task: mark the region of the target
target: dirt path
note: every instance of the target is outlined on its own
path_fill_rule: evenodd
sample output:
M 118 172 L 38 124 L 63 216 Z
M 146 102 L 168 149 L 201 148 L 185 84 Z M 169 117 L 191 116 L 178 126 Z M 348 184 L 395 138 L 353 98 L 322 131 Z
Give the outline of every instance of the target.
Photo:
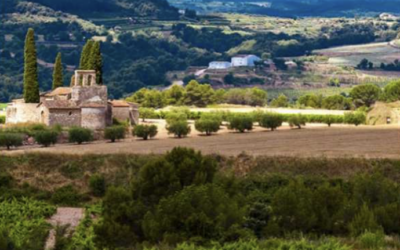
M 53 249 L 55 245 L 56 239 L 56 233 L 55 228 L 58 226 L 65 226 L 69 225 L 69 230 L 72 231 L 78 226 L 80 221 L 84 218 L 84 210 L 85 209 L 81 208 L 60 207 L 59 209 L 58 207 L 56 214 L 51 217 L 48 221 L 53 227 L 54 228 L 50 230 L 48 238 L 46 242 L 45 250 L 46 249 Z
M 161 129 L 156 139 L 147 141 L 132 138 L 128 138 L 123 141 L 113 144 L 102 141 L 79 146 L 70 144 L 57 145 L 50 148 L 27 148 L 5 153 L 10 154 L 30 152 L 62 153 L 71 154 L 108 154 L 123 153 L 146 154 L 150 153 L 159 154 L 164 153 L 177 146 L 190 147 L 201 151 L 206 154 L 218 154 L 232 156 L 245 152 L 251 155 L 314 157 L 320 156 L 329 157 L 355 157 L 378 158 L 400 158 L 400 127 L 381 127 L 363 126 L 359 127 L 343 126 L 336 126 L 329 128 L 325 125 L 315 125 L 299 130 L 285 126 L 274 132 L 267 131 L 258 127 L 252 132 L 243 134 L 231 132 L 225 129 L 210 137 L 198 135 L 194 131 L 188 138 L 178 139 L 168 136 L 165 130 Z

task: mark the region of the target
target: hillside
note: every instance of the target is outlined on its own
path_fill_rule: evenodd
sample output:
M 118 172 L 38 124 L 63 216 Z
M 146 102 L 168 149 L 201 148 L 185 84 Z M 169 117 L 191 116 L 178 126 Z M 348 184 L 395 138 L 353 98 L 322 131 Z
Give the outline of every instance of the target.
M 53 9 L 57 11 L 60 11 L 78 15 L 83 17 L 102 16 L 104 15 L 109 16 L 137 16 L 168 19 L 177 19 L 179 16 L 177 9 L 169 5 L 166 0 L 87 0 L 83 1 L 75 0 L 59 0 L 55 1 L 49 0 L 32 0 L 28 2 L 37 3 Z M 18 3 L 18 0 L 6 0 L 6 5 L 0 8 L 1 12 L 12 12 Z
M 242 0 L 200 0 L 196 1 L 188 0 L 169 0 L 171 4 L 180 8 L 191 8 L 203 13 L 224 12 L 231 12 L 266 15 L 270 16 L 285 17 L 337 17 L 374 16 L 383 12 L 398 13 L 400 10 L 399 0 L 390 1 L 382 0 L 295 0 L 270 0 L 266 1 Z

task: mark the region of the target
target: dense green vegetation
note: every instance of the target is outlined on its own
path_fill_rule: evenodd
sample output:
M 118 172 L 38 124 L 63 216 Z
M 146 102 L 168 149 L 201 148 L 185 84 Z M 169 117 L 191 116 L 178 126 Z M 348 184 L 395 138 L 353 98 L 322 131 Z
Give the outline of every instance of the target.
M 21 250 L 25 249 L 40 250 L 44 248 L 45 239 L 47 238 L 50 225 L 44 220 L 55 213 L 55 207 L 42 202 L 27 198 L 17 199 L 10 199 L 0 201 L 0 248 L 5 250 L 12 249 Z M 7 184 L 5 177 L 1 175 L 1 188 L 5 188 Z
M 16 244 L 23 238 L 40 237 L 33 232 L 47 232 L 48 228 L 44 223 L 43 231 L 24 231 L 28 221 L 47 217 L 54 212 L 54 208 L 32 199 L 43 199 L 49 202 L 75 204 L 82 201 L 97 200 L 105 194 L 102 203 L 88 208 L 86 217 L 73 235 L 59 234 L 59 249 L 76 249 L 84 246 L 88 249 L 106 249 L 141 247 L 152 249 L 170 249 L 178 243 L 177 249 L 185 250 L 228 249 L 373 249 L 397 248 L 400 243 L 395 237 L 384 237 L 398 234 L 400 229 L 396 222 L 399 215 L 399 176 L 395 174 L 399 162 L 394 160 L 336 159 L 317 158 L 313 159 L 239 156 L 231 158 L 204 156 L 190 149 L 177 148 L 162 156 L 141 156 L 119 155 L 107 156 L 25 155 L 0 157 L 0 164 L 3 174 L 1 180 L 2 195 L 19 197 L 23 195 L 32 198 L 0 203 L 5 210 L 15 213 L 23 209 L 34 209 L 36 216 L 7 216 L 5 222 L 12 223 L 28 217 L 20 225 L 21 238 L 9 235 L 5 238 Z M 49 192 L 40 190 L 42 180 L 59 185 L 60 178 L 81 186 L 80 191 L 68 186 Z M 19 186 L 16 181 L 22 177 L 12 173 L 21 168 L 28 169 L 34 177 L 29 181 L 40 189 L 32 193 L 33 187 Z M 9 209 L 11 203 L 15 208 Z M 0 219 L 1 226 L 5 221 Z M 85 178 L 79 173 L 85 173 Z

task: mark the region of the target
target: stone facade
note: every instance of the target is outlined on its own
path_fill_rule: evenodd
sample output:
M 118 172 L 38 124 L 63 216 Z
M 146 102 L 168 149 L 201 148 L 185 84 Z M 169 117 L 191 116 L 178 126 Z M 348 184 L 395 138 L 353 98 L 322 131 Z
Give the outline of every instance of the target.
M 7 112 L 6 123 L 10 124 L 23 123 L 43 123 L 50 126 L 58 124 L 65 127 L 80 126 L 94 130 L 99 129 L 103 129 L 107 126 L 111 125 L 114 117 L 120 120 L 129 120 L 131 124 L 138 124 L 139 118 L 138 105 L 124 101 L 108 101 L 107 87 L 96 85 L 96 80 L 95 71 L 87 70 L 83 71 L 79 70 L 75 72 L 73 84 L 71 87 L 61 87 L 47 93 L 41 94 L 40 103 L 26 103 L 22 100 L 15 100 L 7 106 Z

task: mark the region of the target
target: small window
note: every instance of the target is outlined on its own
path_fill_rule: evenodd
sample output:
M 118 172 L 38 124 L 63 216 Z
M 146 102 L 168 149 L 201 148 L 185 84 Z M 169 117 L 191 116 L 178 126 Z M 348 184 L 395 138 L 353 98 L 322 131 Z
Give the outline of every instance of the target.
M 69 113 L 69 116 L 73 115 L 72 114 L 71 110 Z

